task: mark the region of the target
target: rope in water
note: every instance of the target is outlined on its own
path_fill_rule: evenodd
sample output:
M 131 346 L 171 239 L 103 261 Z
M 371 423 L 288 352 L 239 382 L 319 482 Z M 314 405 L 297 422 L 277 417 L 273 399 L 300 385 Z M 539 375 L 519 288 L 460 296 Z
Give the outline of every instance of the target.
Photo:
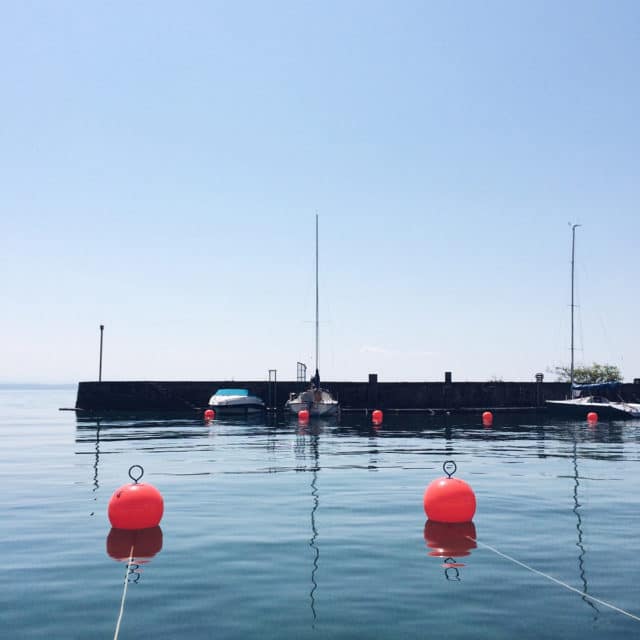
M 114 640 L 117 640 L 124 611 L 125 601 L 129 579 L 129 573 L 130 567 L 132 563 L 134 550 L 134 546 L 132 544 L 129 557 L 126 566 L 126 570 L 125 574 L 124 585 L 119 614 L 115 631 Z
M 502 552 L 497 549 L 470 536 L 465 536 L 478 545 L 491 551 L 499 556 L 512 562 L 526 569 L 531 572 L 543 577 L 571 591 L 580 595 L 584 598 L 608 608 L 634 620 L 640 623 L 640 617 L 616 606 L 610 603 L 590 595 L 550 575 L 536 569 Z

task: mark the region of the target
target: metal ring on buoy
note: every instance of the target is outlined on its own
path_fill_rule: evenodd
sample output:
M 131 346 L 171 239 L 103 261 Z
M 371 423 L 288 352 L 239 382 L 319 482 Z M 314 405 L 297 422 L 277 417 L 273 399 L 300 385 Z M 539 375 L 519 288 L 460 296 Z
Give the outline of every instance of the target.
M 143 476 L 144 474 L 144 470 L 142 466 L 135 464 L 137 465 L 132 465 L 129 469 L 128 473 L 129 477 L 133 480 L 136 485 Z M 132 473 L 135 468 L 136 470 L 136 468 L 140 470 L 140 474 L 136 477 L 134 477 L 133 473 Z
M 443 465 L 443 469 L 444 473 L 449 477 L 450 479 L 457 470 L 457 466 L 456 463 L 452 460 L 446 460 Z M 448 471 L 446 467 L 451 468 L 451 466 L 453 466 L 453 470 L 452 471 Z

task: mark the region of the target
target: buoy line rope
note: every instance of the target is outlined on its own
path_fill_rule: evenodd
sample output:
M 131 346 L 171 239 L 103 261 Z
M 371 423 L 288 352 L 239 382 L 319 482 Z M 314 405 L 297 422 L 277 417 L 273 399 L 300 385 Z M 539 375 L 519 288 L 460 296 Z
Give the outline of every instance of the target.
M 117 640 L 124 611 L 125 601 L 127 590 L 129 573 L 130 567 L 132 563 L 134 550 L 134 546 L 132 544 L 129 557 L 127 561 L 124 581 L 124 585 L 119 614 L 115 631 L 114 640 Z
M 500 556 L 520 566 L 561 586 L 591 601 L 613 610 L 634 620 L 640 623 L 640 617 L 616 606 L 610 603 L 595 597 L 560 580 L 552 576 L 534 568 L 502 552 L 497 549 L 470 536 L 465 537 L 482 547 L 487 549 Z

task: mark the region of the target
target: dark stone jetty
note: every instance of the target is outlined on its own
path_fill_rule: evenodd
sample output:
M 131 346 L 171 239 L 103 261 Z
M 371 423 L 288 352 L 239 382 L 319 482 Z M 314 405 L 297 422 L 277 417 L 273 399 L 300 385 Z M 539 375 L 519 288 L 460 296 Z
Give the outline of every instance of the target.
M 342 411 L 365 412 L 375 409 L 402 412 L 466 412 L 480 410 L 513 411 L 527 411 L 544 409 L 545 400 L 566 399 L 569 389 L 568 383 L 535 381 L 531 382 L 452 382 L 448 372 L 444 382 L 379 382 L 376 374 L 370 374 L 368 381 L 357 382 L 323 381 L 323 385 L 339 399 Z M 292 381 L 219 381 L 119 381 L 79 382 L 75 411 L 97 412 L 112 411 L 200 411 L 206 408 L 210 396 L 219 388 L 244 388 L 263 399 L 270 410 L 281 410 L 292 392 L 297 392 L 307 387 L 308 383 Z M 640 380 L 633 384 L 623 384 L 622 395 L 629 400 L 640 397 Z

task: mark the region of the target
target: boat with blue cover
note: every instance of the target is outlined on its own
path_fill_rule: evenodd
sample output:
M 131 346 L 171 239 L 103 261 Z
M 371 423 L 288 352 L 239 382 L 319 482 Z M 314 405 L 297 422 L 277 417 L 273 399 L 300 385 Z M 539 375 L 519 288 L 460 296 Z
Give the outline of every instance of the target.
M 568 417 L 585 418 L 589 412 L 596 412 L 599 418 L 623 419 L 640 418 L 640 403 L 633 403 L 624 401 L 619 393 L 621 386 L 621 382 L 607 382 L 592 384 L 572 384 L 572 398 L 564 400 L 546 400 L 547 407 L 555 413 L 562 414 Z
M 265 409 L 265 404 L 263 400 L 257 396 L 251 395 L 248 389 L 232 388 L 217 389 L 215 394 L 211 396 L 208 406 L 218 414 L 223 415 L 239 415 L 263 412 Z
M 550 411 L 570 417 L 585 419 L 590 412 L 595 412 L 600 418 L 640 418 L 640 404 L 627 402 L 623 400 L 619 393 L 621 385 L 620 381 L 603 381 L 585 384 L 576 384 L 574 377 L 574 315 L 575 261 L 575 233 L 580 224 L 572 224 L 571 273 L 571 341 L 570 352 L 571 356 L 570 371 L 570 397 L 564 400 L 547 400 L 545 404 Z

